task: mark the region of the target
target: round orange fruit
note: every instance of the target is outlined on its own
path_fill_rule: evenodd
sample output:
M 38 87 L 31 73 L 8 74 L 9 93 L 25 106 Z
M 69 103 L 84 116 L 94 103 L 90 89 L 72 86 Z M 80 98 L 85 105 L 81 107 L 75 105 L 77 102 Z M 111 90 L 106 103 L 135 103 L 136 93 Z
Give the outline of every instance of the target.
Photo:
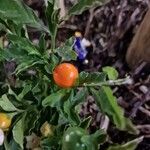
M 9 128 L 11 124 L 11 119 L 8 115 L 4 113 L 0 113 L 0 129 L 5 130 Z
M 68 88 L 74 86 L 77 79 L 79 75 L 78 70 L 75 66 L 69 63 L 63 63 L 61 64 L 55 67 L 57 68 L 54 69 L 53 76 L 54 80 L 57 85 L 63 88 Z

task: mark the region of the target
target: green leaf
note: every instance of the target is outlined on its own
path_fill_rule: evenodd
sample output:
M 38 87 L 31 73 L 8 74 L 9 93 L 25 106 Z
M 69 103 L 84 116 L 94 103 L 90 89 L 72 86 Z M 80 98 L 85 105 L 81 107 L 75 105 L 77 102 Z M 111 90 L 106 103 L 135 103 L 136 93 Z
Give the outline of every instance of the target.
M 18 114 L 18 112 L 16 111 L 14 112 L 8 112 L 7 115 L 11 118 L 12 118 Z
M 95 84 L 93 83 L 97 84 L 101 82 L 107 81 L 106 80 L 106 73 L 92 72 L 94 73 L 81 72 L 79 76 L 79 85 L 88 84 L 93 84 L 91 83 Z
M 107 138 L 107 133 L 103 130 L 98 130 L 93 134 L 91 135 L 93 139 L 98 143 L 96 144 L 101 144 L 105 142 Z
M 46 138 L 41 141 L 41 148 L 44 150 L 53 150 L 54 147 L 58 147 L 56 148 L 60 147 L 58 145 L 60 139 L 59 138 L 55 136 L 56 137 L 50 137 Z
M 66 114 L 64 114 L 68 116 L 66 117 L 67 119 L 70 123 L 70 124 L 75 125 L 79 125 L 80 123 L 80 119 L 77 111 L 71 107 L 71 106 L 70 102 L 66 101 L 64 104 L 64 110 Z
M 122 145 L 119 145 L 111 146 L 106 150 L 135 150 L 137 147 L 139 143 L 143 141 L 143 137 L 139 137 L 141 138 L 138 138 L 134 140 L 128 142 Z
M 75 106 L 72 105 L 72 102 L 71 102 L 74 96 L 74 94 L 73 90 L 72 90 L 68 99 L 66 99 L 68 100 L 64 102 L 64 112 L 66 113 L 67 117 L 67 118 L 72 125 L 78 125 L 80 123 L 80 119 L 78 114 L 76 110 L 75 111 Z
M 0 50 L 0 59 L 3 59 L 0 61 L 4 60 L 11 61 L 9 60 L 14 60 L 18 63 L 19 63 L 33 59 L 31 60 L 37 60 L 37 59 L 34 55 L 34 57 L 30 55 L 29 57 L 28 52 L 22 49 L 17 46 L 11 45 L 11 48 L 10 46 L 8 50 L 7 48 L 3 50 Z
M 97 130 L 94 134 L 90 135 L 86 135 L 81 138 L 81 141 L 86 145 L 87 149 L 88 150 L 98 150 L 98 145 L 104 143 L 106 140 L 107 134 L 102 130 Z
M 59 62 L 59 60 L 57 56 L 53 54 L 50 56 L 50 63 L 46 64 L 45 67 L 44 67 L 47 72 L 47 73 L 52 74 L 54 69 Z
M 20 48 L 25 49 L 28 53 L 30 55 L 34 55 L 41 56 L 41 55 L 34 45 L 27 39 L 22 37 L 20 37 L 16 35 L 12 34 L 8 34 L 7 36 L 10 41 L 15 44 L 19 45 Z
M 80 14 L 84 11 L 90 8 L 91 7 L 92 7 L 96 6 L 101 5 L 108 0 L 78 0 L 78 2 L 73 6 L 72 6 L 68 12 L 68 15 L 69 17 L 73 15 L 76 15 Z
M 16 96 L 16 93 L 12 90 L 10 86 L 8 86 L 9 90 L 8 88 L 8 94 L 13 95 L 18 101 L 19 99 L 17 94 Z
M 53 93 L 45 98 L 42 102 L 42 105 L 45 107 L 49 106 L 53 107 L 57 107 L 59 103 L 65 95 L 67 92 L 67 90 L 63 89 L 61 90 L 60 90 L 57 92 Z
M 22 150 L 20 146 L 13 140 L 15 139 L 13 139 L 8 143 L 5 139 L 4 144 L 5 150 Z
M 13 35 L 9 34 L 8 37 L 14 45 L 10 45 L 12 46 L 8 49 L 1 51 L 1 55 L 3 59 L 10 60 L 15 59 L 15 61 L 19 64 L 16 69 L 15 71 L 16 75 L 23 71 L 27 70 L 27 69 L 37 65 L 45 64 L 45 62 L 42 56 L 38 50 L 28 39 L 20 37 L 16 35 Z
M 3 20 L 11 20 L 17 24 L 26 24 L 30 26 L 35 27 L 37 28 L 45 31 L 48 32 L 47 28 L 43 25 L 38 18 L 34 13 L 31 8 L 30 8 L 26 5 L 24 4 L 22 0 L 1 0 L 0 3 L 1 4 L 0 7 L 0 18 Z
M 5 59 L 5 51 L 4 50 L 0 48 L 0 62 L 4 61 Z
M 24 117 L 26 116 L 23 116 L 15 125 L 12 130 L 13 136 L 14 139 L 17 144 L 19 144 L 19 145 L 23 150 L 24 136 Z
M 57 32 L 59 20 L 59 13 L 60 11 L 57 7 L 55 1 L 52 2 L 54 3 L 52 3 L 48 1 L 48 5 L 46 9 L 46 17 L 47 15 L 48 24 L 50 32 L 52 44 L 52 51 L 55 47 L 55 40 Z
M 39 40 L 39 50 L 41 54 L 45 54 L 44 53 L 46 50 L 46 45 L 45 34 L 42 34 Z
M 57 111 L 55 111 L 55 112 L 52 116 L 50 120 L 50 124 L 57 125 L 58 125 L 59 116 L 59 112 Z
M 30 61 L 23 62 L 17 66 L 17 68 L 15 70 L 15 74 L 17 75 L 22 72 L 36 65 L 43 64 L 45 63 L 41 60 L 37 61 L 33 60 L 28 60 Z
M 28 54 L 28 49 L 29 51 L 27 44 L 26 47 L 27 51 L 24 50 L 23 44 L 21 45 L 19 45 L 19 47 L 15 45 L 14 45 L 8 49 L 0 50 L 0 61 L 6 60 L 8 61 L 15 60 L 16 64 L 18 64 L 17 69 L 16 67 L 15 73 L 18 74 L 23 71 L 27 70 L 27 69 L 32 67 L 34 66 L 38 66 L 42 64 L 45 64 L 46 63 L 44 59 L 43 59 L 41 55 L 41 57 L 37 56 L 37 52 L 36 54 L 33 52 L 30 53 L 30 51 Z M 29 55 L 29 54 L 33 53 L 35 54 Z M 32 47 L 30 50 L 32 51 Z
M 0 106 L 3 110 L 8 111 L 17 111 L 18 109 L 11 103 L 6 94 L 4 94 L 0 99 Z
M 18 97 L 21 101 L 27 93 L 31 91 L 31 85 L 25 85 L 25 86 L 22 91 L 18 96 Z
M 102 70 L 103 72 L 107 73 L 109 80 L 116 80 L 118 77 L 119 76 L 117 70 L 115 68 L 107 66 L 108 67 L 103 67 Z
M 10 144 L 8 143 L 6 139 L 5 138 L 4 144 L 5 150 L 10 150 L 11 148 Z
M 86 99 L 88 92 L 87 88 L 83 88 L 72 98 L 71 102 L 73 107 L 74 107 L 80 103 L 84 102 L 85 98 Z
M 3 39 L 4 38 L 0 37 L 0 51 L 3 47 Z
M 64 45 L 56 49 L 56 54 L 57 52 L 60 57 L 61 57 L 62 61 L 67 61 L 76 60 L 77 59 L 77 55 L 75 51 L 73 49 L 73 38 L 71 38 L 67 40 Z
M 85 88 L 81 89 L 74 97 L 74 93 L 73 90 L 70 94 L 69 99 L 68 97 L 67 101 L 64 102 L 64 111 L 68 117 L 68 120 L 74 125 L 79 125 L 80 121 L 77 109 L 76 110 L 76 106 L 83 102 L 85 100 L 88 93 L 88 92 L 87 88 Z
M 125 130 L 132 134 L 139 134 L 139 130 L 134 126 L 132 122 L 129 118 L 125 118 L 126 128 L 125 126 L 126 129 Z
M 5 31 L 7 26 L 8 30 L 9 28 L 9 27 L 6 22 L 7 21 L 5 21 L 0 18 L 0 31 Z
M 27 115 L 26 115 L 24 124 L 25 128 L 25 133 L 30 135 L 31 134 L 32 134 L 33 129 L 36 129 L 36 122 L 37 122 L 39 118 L 39 114 L 37 110 L 36 109 L 32 109 L 32 110 L 27 112 Z
M 104 86 L 103 85 L 99 91 L 98 91 L 93 88 L 90 88 L 90 90 L 94 97 L 95 97 L 95 102 L 96 100 L 97 105 L 103 113 L 106 113 L 116 126 L 118 128 L 121 130 L 126 130 L 131 133 L 135 134 L 139 133 L 138 132 L 135 128 L 133 124 L 128 122 L 130 120 L 127 120 L 124 116 L 124 112 L 122 108 L 117 104 L 117 100 L 115 96 L 113 96 L 112 90 L 108 87 Z M 130 125 L 130 129 L 129 127 Z

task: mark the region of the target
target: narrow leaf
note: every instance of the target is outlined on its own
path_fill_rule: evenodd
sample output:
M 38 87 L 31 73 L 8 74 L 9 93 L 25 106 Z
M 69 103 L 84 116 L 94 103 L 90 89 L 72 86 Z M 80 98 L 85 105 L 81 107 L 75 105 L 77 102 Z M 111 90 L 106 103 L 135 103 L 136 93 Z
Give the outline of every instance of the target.
M 56 47 L 54 47 L 55 45 L 55 40 L 57 32 L 59 20 L 59 12 L 60 10 L 56 7 L 56 3 L 52 3 L 48 1 L 48 5 L 46 9 L 46 14 L 48 22 L 48 24 L 50 32 L 52 44 L 52 49 Z
M 31 85 L 26 85 L 23 89 L 22 91 L 18 96 L 18 97 L 21 101 L 25 95 L 29 92 L 31 91 Z
M 47 106 L 56 107 L 58 104 L 60 100 L 61 102 L 61 99 L 65 96 L 66 92 L 66 90 L 62 89 L 64 90 L 59 90 L 58 92 L 54 93 L 53 93 L 45 98 L 42 102 L 42 104 L 45 108 Z
M 15 71 L 16 75 L 17 75 L 22 72 L 36 65 L 40 64 L 44 64 L 45 63 L 41 60 L 37 61 L 32 60 L 24 62 L 23 62 L 17 66 L 17 67 Z
M 141 138 L 138 138 L 129 142 L 122 145 L 119 145 L 111 146 L 107 149 L 109 150 L 135 150 L 139 143 L 143 141 L 143 137 L 139 137 Z
M 30 55 L 34 54 L 35 55 L 41 56 L 41 55 L 36 48 L 28 39 L 22 37 L 16 36 L 18 35 L 8 34 L 7 36 L 9 40 L 13 43 L 18 45 L 23 49 L 25 49 L 28 53 Z
M 11 103 L 6 94 L 4 94 L 0 99 L 0 106 L 3 110 L 8 111 L 17 111 L 18 109 Z
M 88 92 L 87 88 L 84 88 L 80 90 L 73 98 L 71 102 L 73 107 L 74 107 L 80 103 L 82 103 L 85 99 L 88 93 Z
M 71 91 L 69 98 L 64 102 L 64 106 L 62 107 L 64 107 L 64 111 L 67 116 L 67 118 L 71 124 L 76 125 L 78 125 L 80 123 L 80 119 L 76 110 L 75 111 L 75 106 L 72 105 L 72 102 L 71 102 L 74 96 L 74 93 L 72 89 L 72 93 Z
M 97 72 L 91 73 L 85 72 L 81 72 L 79 76 L 79 85 L 88 84 L 96 83 L 97 84 L 101 82 L 107 81 L 106 80 L 106 73 L 101 73 Z
M 77 59 L 77 55 L 73 49 L 73 39 L 71 38 L 67 40 L 64 45 L 56 49 L 56 51 L 60 57 L 61 57 L 62 61 L 67 61 L 76 60 Z
M 41 30 L 43 30 L 47 32 L 48 32 L 47 28 L 44 25 L 38 18 L 34 13 L 33 10 L 26 5 L 25 4 L 22 0 L 0 0 L 0 18 L 3 20 L 11 20 L 17 24 L 19 25 L 20 24 L 26 24 L 30 26 L 35 27 Z M 7 24 L 6 27 L 8 27 Z
M 84 143 L 86 146 L 86 150 L 98 150 L 98 145 L 101 144 L 106 141 L 106 137 L 107 137 L 106 133 L 102 130 L 97 130 L 94 134 L 90 135 L 86 135 L 82 136 L 81 140 L 83 144 Z
M 23 126 L 24 124 L 24 117 L 21 118 L 23 119 L 21 119 L 17 122 L 13 128 L 12 133 L 13 131 L 13 137 L 16 143 L 19 144 L 22 149 L 23 149 L 24 134 L 24 130 L 23 132 L 24 128 Z
M 78 0 L 78 2 L 73 6 L 72 6 L 68 12 L 68 15 L 69 17 L 73 15 L 77 15 L 80 14 L 84 11 L 90 8 L 91 7 L 101 5 L 108 0 Z
M 39 40 L 39 45 L 40 53 L 43 54 L 44 54 L 44 53 L 46 49 L 46 45 L 45 34 L 42 34 Z
M 53 54 L 52 54 L 50 58 L 50 63 L 45 65 L 45 67 L 44 67 L 46 71 L 50 74 L 52 74 L 54 69 L 59 62 L 59 60 L 57 56 Z
M 103 113 L 106 113 L 116 126 L 118 128 L 121 130 L 126 130 L 131 133 L 135 134 L 139 133 L 138 132 L 135 128 L 133 124 L 130 122 L 129 124 L 129 120 L 124 117 L 124 112 L 122 108 L 117 104 L 117 101 L 115 96 L 113 96 L 112 90 L 108 87 L 104 86 L 98 91 L 92 88 L 90 88 L 90 90 L 95 98 L 95 100 L 97 104 L 97 105 Z M 130 129 L 129 127 L 130 125 Z
M 8 94 L 12 95 L 18 100 L 19 100 L 18 95 L 12 90 L 10 86 L 9 85 Z

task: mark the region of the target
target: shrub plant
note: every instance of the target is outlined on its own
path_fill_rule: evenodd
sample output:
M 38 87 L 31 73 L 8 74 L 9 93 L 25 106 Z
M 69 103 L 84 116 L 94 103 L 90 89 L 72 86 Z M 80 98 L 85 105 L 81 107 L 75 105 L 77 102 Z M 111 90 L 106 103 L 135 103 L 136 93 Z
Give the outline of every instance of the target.
M 8 46 L 4 46 L 1 43 L 0 52 L 0 68 L 1 66 L 0 84 L 0 149 L 12 150 L 29 149 L 56 150 L 96 150 L 100 149 L 100 145 L 104 142 L 108 140 L 106 132 L 102 129 L 97 130 L 95 133 L 90 133 L 89 126 L 91 121 L 91 117 L 85 118 L 81 118 L 79 114 L 81 105 L 86 99 L 88 95 L 93 96 L 99 109 L 103 114 L 108 116 L 111 122 L 120 130 L 126 131 L 132 134 L 138 134 L 137 130 L 129 119 L 124 116 L 124 111 L 117 103 L 116 97 L 114 96 L 110 86 L 125 84 L 128 82 L 128 78 L 122 79 L 118 79 L 118 73 L 113 67 L 105 67 L 102 72 L 95 72 L 89 73 L 84 71 L 79 73 L 77 68 L 71 63 L 77 59 L 77 55 L 73 49 L 74 38 L 71 38 L 61 45 L 57 47 L 56 44 L 56 38 L 59 25 L 73 15 L 78 15 L 90 7 L 93 7 L 101 4 L 103 0 L 80 0 L 75 5 L 71 7 L 67 14 L 61 19 L 59 14 L 60 10 L 58 6 L 57 0 L 49 0 L 45 1 L 45 5 L 46 25 L 43 24 L 39 18 L 35 15 L 34 11 L 30 8 L 21 0 L 0 0 L 0 28 L 1 32 L 9 42 Z M 139 138 L 122 145 L 109 146 L 109 150 L 126 149 L 135 149 L 136 145 L 140 142 L 142 138 Z M 29 37 L 28 32 L 29 28 L 34 28 L 41 33 L 39 42 L 36 46 Z M 49 49 L 46 45 L 45 35 L 47 35 L 51 42 L 51 46 Z

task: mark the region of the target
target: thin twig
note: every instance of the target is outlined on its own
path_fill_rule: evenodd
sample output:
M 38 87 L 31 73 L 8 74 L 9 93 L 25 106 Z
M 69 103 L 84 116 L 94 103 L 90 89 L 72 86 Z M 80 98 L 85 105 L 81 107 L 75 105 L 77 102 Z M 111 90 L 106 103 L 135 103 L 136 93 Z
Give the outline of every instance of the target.
M 149 111 L 143 107 L 140 107 L 139 110 L 144 113 L 148 116 L 150 117 L 150 111 Z
M 145 62 L 143 62 L 135 69 L 134 74 L 135 75 L 139 74 L 144 67 L 145 67 L 147 63 Z
M 90 9 L 89 13 L 90 11 L 90 16 L 87 23 L 84 35 L 85 39 L 87 37 L 90 29 L 90 25 L 93 19 L 94 15 L 93 11 L 94 13 L 94 8 Z
M 146 138 L 150 138 L 150 135 L 143 135 L 145 139 Z
M 107 131 L 109 125 L 109 121 L 110 122 L 108 117 L 105 115 L 104 118 L 104 120 L 102 124 L 101 125 L 101 129 L 104 129 L 102 130 Z
M 137 125 L 136 128 L 139 129 L 147 128 L 150 129 L 150 124 L 145 124 L 143 125 Z
M 60 24 L 62 25 L 58 27 L 61 29 L 63 28 L 73 30 L 77 30 L 79 28 L 75 25 L 67 24 Z
M 141 132 L 148 134 L 150 133 L 150 124 L 145 124 L 143 125 L 137 125 L 136 128 L 140 130 L 141 130 Z

